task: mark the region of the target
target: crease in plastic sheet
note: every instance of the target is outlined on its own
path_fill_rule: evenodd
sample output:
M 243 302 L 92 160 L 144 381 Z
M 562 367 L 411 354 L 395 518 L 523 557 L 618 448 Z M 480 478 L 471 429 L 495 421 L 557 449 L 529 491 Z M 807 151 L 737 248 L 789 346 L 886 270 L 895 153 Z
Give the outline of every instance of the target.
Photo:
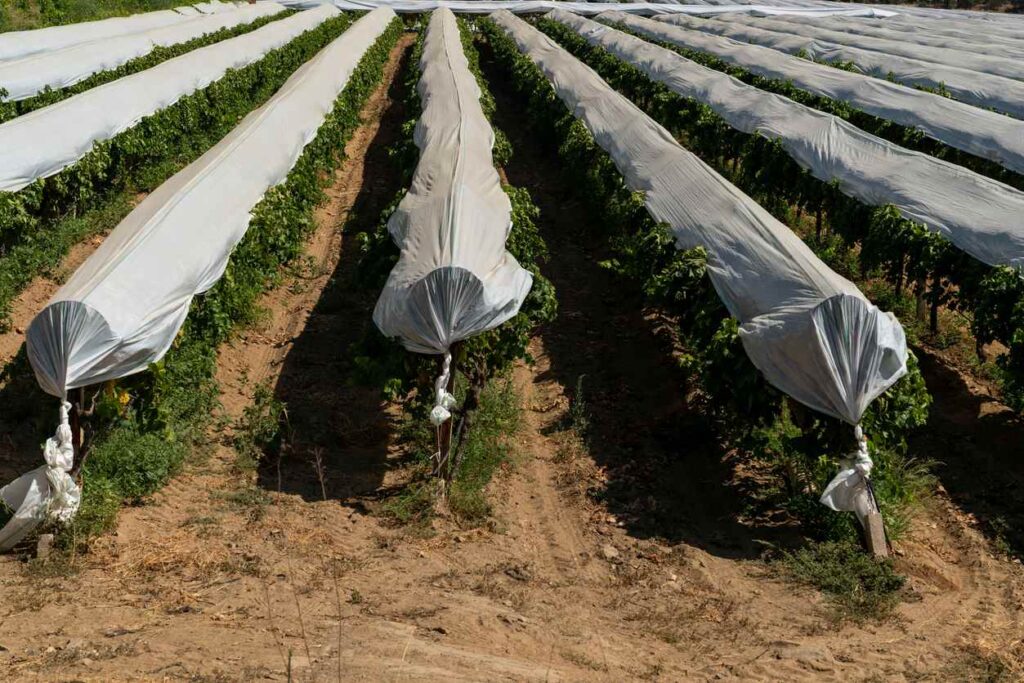
M 107 140 L 132 127 L 145 118 L 222 78 L 229 69 L 240 69 L 259 60 L 269 52 L 283 46 L 301 34 L 340 14 L 336 8 L 325 6 L 276 21 L 244 35 L 195 50 L 162 63 L 152 68 L 91 89 L 46 107 L 15 118 L 0 125 L 0 191 L 13 192 L 21 189 L 38 179 L 53 175 L 84 157 L 97 142 Z
M 47 88 L 58 89 L 73 85 L 97 73 L 117 68 L 134 59 L 150 53 L 156 48 L 180 44 L 223 29 L 235 27 L 284 11 L 284 7 L 274 2 L 262 2 L 227 12 L 196 17 L 177 23 L 132 34 L 100 39 L 0 63 L 0 88 L 7 91 L 6 100 L 15 101 L 30 98 Z
M 0 62 L 22 58 L 30 55 L 44 53 L 91 41 L 108 39 L 154 29 L 187 21 L 186 17 L 172 10 L 162 10 L 137 15 L 30 30 L 8 32 L 0 33 Z
M 33 320 L 26 333 L 27 354 L 42 389 L 61 398 L 71 389 L 135 374 L 163 357 L 186 318 L 192 299 L 212 287 L 222 275 L 232 251 L 246 233 L 253 208 L 270 188 L 283 182 L 307 144 L 311 142 L 364 53 L 375 43 L 395 15 L 385 8 L 366 15 L 294 73 L 269 102 L 252 113 L 208 152 L 159 187 L 126 217 Z
M 559 8 L 583 14 L 596 14 L 606 10 L 613 9 L 644 14 L 679 13 L 701 15 L 760 12 L 766 14 L 787 14 L 792 13 L 814 15 L 842 14 L 847 16 L 886 17 L 895 15 L 893 11 L 871 7 L 846 8 L 796 7 L 786 6 L 727 4 L 719 6 L 649 2 L 612 3 L 564 2 L 560 0 L 279 0 L 287 7 L 308 8 L 330 3 L 344 10 L 368 10 L 378 7 L 389 7 L 400 13 L 416 13 L 429 12 L 442 7 L 450 9 L 455 13 L 486 14 L 503 9 L 515 13 L 541 13 Z
M 1019 80 L 1024 79 L 1024 64 L 1018 59 L 996 56 L 986 50 L 982 52 L 965 49 L 956 42 L 950 41 L 943 47 L 925 45 L 912 38 L 879 37 L 845 32 L 837 28 L 832 28 L 838 20 L 825 17 L 815 17 L 810 21 L 791 21 L 785 16 L 734 16 L 727 19 L 737 23 L 789 33 L 889 55 L 905 57 L 931 63 L 953 66 L 981 73 Z M 822 25 L 823 20 L 832 24 Z
M 949 98 L 873 77 L 834 68 L 769 48 L 687 28 L 679 25 L 613 11 L 600 14 L 597 20 L 620 24 L 651 39 L 710 54 L 728 63 L 769 79 L 792 82 L 799 89 L 846 103 L 871 115 L 922 131 L 930 137 L 952 147 L 992 161 L 1019 173 L 1024 173 L 1024 121 L 972 106 Z
M 712 284 L 731 315 L 740 321 L 740 337 L 749 358 L 771 384 L 808 407 L 856 425 L 869 404 L 906 372 L 907 348 L 900 323 L 867 301 L 854 284 L 827 268 L 794 233 L 685 149 L 665 130 L 624 97 L 609 87 L 599 76 L 537 30 L 505 11 L 491 16 L 551 82 L 558 97 L 585 124 L 599 146 L 608 153 L 631 190 L 645 192 L 645 204 L 654 219 L 669 225 L 681 250 L 702 246 L 708 251 L 708 271 Z
M 480 105 L 480 89 L 464 55 L 456 16 L 448 9 L 434 10 L 425 35 L 417 88 L 423 108 L 413 136 L 420 155 L 409 190 L 388 222 L 388 230 L 401 253 L 376 304 L 373 320 L 385 337 L 398 338 L 409 351 L 430 354 L 447 353 L 453 343 L 496 327 L 515 316 L 532 286 L 532 277 L 504 247 L 511 228 L 511 205 L 493 163 L 494 133 Z
M 892 204 L 907 218 L 924 225 L 985 264 L 1024 268 L 1024 192 L 929 155 L 906 149 L 864 131 L 845 120 L 744 83 L 724 73 L 690 61 L 673 51 L 581 16 L 557 10 L 546 16 L 576 31 L 586 42 L 604 49 L 679 95 L 705 104 L 734 129 L 778 141 L 797 164 L 825 183 L 838 180 L 841 191 L 872 207 Z
M 733 22 L 709 20 L 674 15 L 657 17 L 656 19 L 745 42 L 765 46 L 794 55 L 803 52 L 816 61 L 833 62 L 851 62 L 857 71 L 881 79 L 888 79 L 891 73 L 894 80 L 906 85 L 933 88 L 945 87 L 954 98 L 978 107 L 989 108 L 1019 118 L 1024 118 L 1024 82 L 1013 79 L 981 73 L 967 69 L 871 51 L 835 43 Z

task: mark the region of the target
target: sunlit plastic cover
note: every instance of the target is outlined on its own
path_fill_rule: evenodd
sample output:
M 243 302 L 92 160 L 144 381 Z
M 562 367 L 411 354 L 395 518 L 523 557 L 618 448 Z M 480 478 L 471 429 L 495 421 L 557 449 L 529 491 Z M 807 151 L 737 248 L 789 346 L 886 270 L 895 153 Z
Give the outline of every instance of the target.
M 257 61 L 269 52 L 286 44 L 301 34 L 340 14 L 340 10 L 326 6 L 276 21 L 244 35 L 195 50 L 146 70 L 88 90 L 78 95 L 0 124 L 0 191 L 17 191 L 37 179 L 52 175 L 82 158 L 98 141 L 107 140 L 137 124 L 140 120 L 217 81 L 230 69 L 238 69 Z
M 262 2 L 223 13 L 193 17 L 181 22 L 132 34 L 100 39 L 0 63 L 0 88 L 7 91 L 6 100 L 16 101 L 32 97 L 46 88 L 59 89 L 73 85 L 94 74 L 116 68 L 157 48 L 183 43 L 220 30 L 233 27 L 284 11 L 278 3 Z
M 457 20 L 449 9 L 434 10 L 425 36 L 420 65 L 422 75 L 417 87 L 423 109 L 413 136 L 421 154 L 409 190 L 388 222 L 389 232 L 402 253 L 375 307 L 374 322 L 385 336 L 399 338 L 407 349 L 423 353 L 445 353 L 454 343 L 497 326 L 514 316 L 531 288 L 532 276 L 504 248 L 511 226 L 511 203 L 503 190 L 491 156 L 495 136 L 480 104 L 480 89 L 464 55 Z
M 193 297 L 211 288 L 222 277 L 231 252 L 246 233 L 253 208 L 270 188 L 283 182 L 306 146 L 314 137 L 364 53 L 377 41 L 395 15 L 382 8 L 358 20 L 348 30 L 293 74 L 269 102 L 249 115 L 219 143 L 152 193 L 115 229 L 33 320 L 27 332 L 27 354 L 43 390 L 60 397 L 69 389 L 123 377 L 143 370 L 166 353 L 187 315 Z
M 871 401 L 906 372 L 907 352 L 903 330 L 896 320 L 867 301 L 854 284 L 828 269 L 793 232 L 677 143 L 671 134 L 601 80 L 599 76 L 537 30 L 505 11 L 491 16 L 550 80 L 558 97 L 584 123 L 621 172 L 629 189 L 644 192 L 651 217 L 670 226 L 680 248 L 706 247 L 710 280 L 729 311 L 740 323 L 740 335 L 747 354 L 770 383 L 811 408 L 856 424 Z

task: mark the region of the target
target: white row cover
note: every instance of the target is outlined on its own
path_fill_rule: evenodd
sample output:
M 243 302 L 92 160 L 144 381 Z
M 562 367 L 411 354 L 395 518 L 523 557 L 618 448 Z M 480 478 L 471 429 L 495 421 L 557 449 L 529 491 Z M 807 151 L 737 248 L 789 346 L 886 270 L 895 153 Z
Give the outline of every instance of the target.
M 453 343 L 494 328 L 516 315 L 532 284 L 532 277 L 504 247 L 511 228 L 511 202 L 503 190 L 491 156 L 495 136 L 480 104 L 480 89 L 464 55 L 457 20 L 449 9 L 434 10 L 427 28 L 420 65 L 422 75 L 417 87 L 423 109 L 413 136 L 421 154 L 409 190 L 390 219 L 387 227 L 401 254 L 376 305 L 373 320 L 385 336 L 399 339 L 409 351 L 431 354 L 446 354 Z
M 27 353 L 41 388 L 60 398 L 69 390 L 135 374 L 163 357 L 184 321 L 193 298 L 211 288 L 221 277 L 232 251 L 246 233 L 253 208 L 269 189 L 283 182 L 308 143 L 314 139 L 321 124 L 365 52 L 377 41 L 395 15 L 385 8 L 366 15 L 290 77 L 268 103 L 253 112 L 205 154 L 159 187 L 124 219 L 33 320 L 27 331 Z
M 1024 118 L 1024 83 L 1013 79 L 979 73 L 968 69 L 943 65 L 856 48 L 731 22 L 697 19 L 683 16 L 674 15 L 656 18 L 672 23 L 745 42 L 767 46 L 793 55 L 805 51 L 810 58 L 820 61 L 851 61 L 860 72 L 882 79 L 888 78 L 890 74 L 900 83 L 931 88 L 945 87 L 955 98 L 978 107 L 991 108 L 1019 118 Z
M 126 17 L 30 30 L 0 33 L 0 61 L 9 60 L 68 47 L 73 45 L 141 32 L 186 21 L 187 17 L 173 10 L 163 10 Z
M 222 29 L 233 27 L 284 11 L 278 3 L 264 2 L 228 12 L 192 18 L 179 23 L 134 34 L 93 41 L 41 54 L 0 63 L 0 89 L 8 91 L 5 99 L 15 101 L 32 97 L 46 88 L 59 89 L 73 85 L 96 73 L 114 69 L 161 46 L 176 45 Z
M 530 13 L 541 13 L 560 8 L 582 14 L 596 14 L 606 10 L 613 9 L 648 15 L 671 13 L 710 15 L 722 13 L 759 11 L 768 14 L 785 14 L 791 12 L 801 14 L 816 14 L 841 13 L 867 17 L 881 17 L 894 16 L 894 12 L 875 8 L 845 9 L 816 9 L 775 7 L 767 5 L 726 5 L 715 7 L 704 5 L 680 5 L 655 2 L 634 2 L 622 4 L 614 2 L 563 2 L 559 0 L 280 0 L 286 7 L 307 8 L 330 3 L 344 10 L 366 10 L 378 7 L 389 7 L 400 13 L 422 13 L 445 7 L 457 13 L 484 14 L 504 9 L 517 14 Z
M 141 120 L 222 78 L 229 69 L 239 69 L 259 60 L 269 52 L 286 44 L 301 34 L 340 14 L 339 10 L 325 5 L 315 10 L 301 12 L 238 37 L 195 50 L 146 70 L 88 90 L 75 96 L 0 124 L 0 191 L 13 192 L 23 188 L 37 179 L 53 175 L 82 158 L 97 142 L 109 139 L 134 126 Z
M 907 218 L 923 224 L 979 260 L 990 265 L 1007 265 L 1024 268 L 1024 192 L 937 158 L 906 149 L 869 134 L 846 121 L 744 83 L 732 77 L 689 60 L 672 51 L 591 20 L 563 11 L 554 11 L 547 16 L 572 28 L 590 43 L 600 47 L 682 96 L 706 104 L 736 130 L 778 140 L 798 165 L 823 182 L 839 181 L 842 192 L 870 206 L 893 205 Z
M 787 17 L 733 16 L 728 21 L 853 47 L 887 55 L 907 57 L 925 62 L 957 67 L 984 74 L 990 74 L 1018 80 L 1024 79 L 1024 63 L 1016 59 L 993 55 L 987 51 L 981 52 L 964 49 L 957 43 L 951 42 L 944 47 L 937 47 L 919 44 L 915 38 L 884 38 L 848 33 L 836 28 L 833 20 L 820 17 L 815 18 L 813 23 L 789 21 Z M 832 26 L 822 26 L 818 24 L 823 20 L 833 22 Z
M 929 31 L 918 26 L 885 20 L 802 16 L 785 16 L 785 20 L 852 34 L 899 41 L 909 41 L 918 45 L 940 48 L 956 47 L 957 51 L 969 50 L 976 53 L 1013 59 L 1024 59 L 1024 42 L 1017 40 L 1000 38 L 980 29 L 957 37 L 955 42 L 950 41 L 950 37 Z
M 1024 121 L 972 106 L 946 97 L 872 77 L 835 68 L 764 47 L 620 12 L 606 12 L 597 18 L 602 21 L 618 23 L 655 40 L 710 54 L 728 63 L 769 79 L 788 81 L 801 90 L 847 103 L 868 114 L 922 131 L 930 137 L 952 147 L 992 161 L 1019 173 L 1024 173 Z
M 702 246 L 708 251 L 708 270 L 712 283 L 731 315 L 740 321 L 740 337 L 751 360 L 771 384 L 811 408 L 856 425 L 869 403 L 905 373 L 907 354 L 903 330 L 896 319 L 868 302 L 855 285 L 828 269 L 796 235 L 772 215 L 678 144 L 672 135 L 548 37 L 505 11 L 491 16 L 550 80 L 558 97 L 585 124 L 599 146 L 608 153 L 631 190 L 644 192 L 646 207 L 655 220 L 668 224 L 682 250 Z
M 249 3 L 235 2 L 221 2 L 217 0 L 212 0 L 208 2 L 196 3 L 191 6 L 199 12 L 205 14 L 214 14 L 232 11 L 240 7 L 247 5 Z M 261 3 L 267 0 L 260 0 Z

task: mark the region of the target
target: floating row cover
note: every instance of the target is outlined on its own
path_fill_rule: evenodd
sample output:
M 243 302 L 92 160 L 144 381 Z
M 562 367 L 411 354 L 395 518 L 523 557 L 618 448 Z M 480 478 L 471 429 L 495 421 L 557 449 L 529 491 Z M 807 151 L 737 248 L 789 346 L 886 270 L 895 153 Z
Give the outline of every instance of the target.
M 1008 265 L 1024 269 L 1024 192 L 927 154 L 909 150 L 865 132 L 845 120 L 744 83 L 728 75 L 693 62 L 672 51 L 591 20 L 563 11 L 554 11 L 547 16 L 573 29 L 591 44 L 600 47 L 681 96 L 705 104 L 735 130 L 779 141 L 796 163 L 824 183 L 839 181 L 839 190 L 869 206 L 893 205 L 907 218 L 927 226 L 973 257 L 989 265 Z
M 747 354 L 769 383 L 811 408 L 856 425 L 868 405 L 906 372 L 907 352 L 903 330 L 895 318 L 872 305 L 852 283 L 827 268 L 799 238 L 764 209 L 678 144 L 671 134 L 549 38 L 505 11 L 491 16 L 543 72 L 569 110 L 585 124 L 599 146 L 608 153 L 631 190 L 644 192 L 646 207 L 654 219 L 669 225 L 681 249 L 704 247 L 708 253 L 708 270 L 711 281 L 730 314 L 740 321 L 740 336 Z
M 660 20 L 749 43 L 762 45 L 792 54 L 804 52 L 813 60 L 852 62 L 857 70 L 883 80 L 892 75 L 895 80 L 906 85 L 936 88 L 944 87 L 957 99 L 979 107 L 990 108 L 1024 119 L 1024 83 L 1013 79 L 979 73 L 968 69 L 946 66 L 837 44 L 730 22 L 697 19 L 676 15 L 656 17 Z
M 731 5 L 719 7 L 668 4 L 659 2 L 641 2 L 621 4 L 614 2 L 563 2 L 559 0 L 279 0 L 284 6 L 295 8 L 309 8 L 330 2 L 342 10 L 368 10 L 378 7 L 388 7 L 399 13 L 424 13 L 443 7 L 457 13 L 484 14 L 504 9 L 516 13 L 541 13 L 561 8 L 582 14 L 596 14 L 609 9 L 616 9 L 643 14 L 679 13 L 705 15 L 739 12 L 788 13 L 824 14 L 841 13 L 848 15 L 868 17 L 885 17 L 895 15 L 891 11 L 869 8 L 851 9 L 818 9 L 782 8 L 763 5 Z
M 262 2 L 229 12 L 192 18 L 178 23 L 133 34 L 97 40 L 15 60 L 0 63 L 0 88 L 7 91 L 6 100 L 15 101 L 32 97 L 46 88 L 59 89 L 73 85 L 96 73 L 114 69 L 136 58 L 144 56 L 158 47 L 180 44 L 223 29 L 238 26 L 285 10 L 280 4 L 269 2 Z
M 301 34 L 340 14 L 340 10 L 325 6 L 315 10 L 301 12 L 238 37 L 195 50 L 146 70 L 88 90 L 80 94 L 0 124 L 0 191 L 13 192 L 23 188 L 37 179 L 53 175 L 82 158 L 97 142 L 109 139 L 134 126 L 141 120 L 222 78 L 228 70 L 242 68 L 259 60 L 269 52 L 286 44 Z
M 950 34 L 949 31 L 968 33 L 972 35 L 989 34 L 1002 38 L 1020 40 L 1024 31 L 1024 19 L 1018 15 L 1010 13 L 976 12 L 959 10 L 948 11 L 901 6 L 897 23 L 904 23 L 916 30 L 917 27 L 955 37 L 957 33 Z
M 363 55 L 375 43 L 396 15 L 382 8 L 363 17 L 306 64 L 299 68 L 267 103 L 244 118 L 236 128 L 200 158 L 164 183 L 131 212 L 72 276 L 31 323 L 26 334 L 27 353 L 40 386 L 50 394 L 63 398 L 68 390 L 134 374 L 163 357 L 184 322 L 193 298 L 211 288 L 222 276 L 231 252 L 247 232 L 252 210 L 269 189 L 283 182 L 306 146 L 314 137 Z
M 955 45 L 958 51 L 968 49 L 988 55 L 1017 59 L 1024 57 L 1024 42 L 1002 39 L 979 30 L 965 36 L 957 38 L 955 43 L 951 42 L 949 36 L 931 33 L 923 29 L 914 28 L 912 35 L 907 34 L 907 24 L 895 24 L 890 21 L 872 21 L 850 18 L 835 19 L 830 17 L 786 16 L 785 20 L 852 34 L 901 41 L 910 41 L 918 45 L 945 48 Z
M 532 284 L 533 278 L 504 247 L 511 228 L 511 202 L 503 190 L 491 155 L 495 136 L 479 102 L 481 91 L 464 55 L 456 17 L 449 9 L 438 9 L 432 14 L 424 40 L 420 64 L 421 76 L 417 88 L 423 109 L 413 135 L 420 154 L 409 190 L 388 222 L 388 229 L 401 254 L 376 305 L 373 320 L 385 337 L 398 338 L 409 351 L 440 355 L 449 351 L 453 343 L 494 328 L 516 315 Z
M 900 56 L 931 63 L 957 67 L 984 74 L 994 75 L 1019 80 L 1024 79 L 1024 63 L 1017 59 L 996 56 L 988 53 L 955 48 L 953 43 L 943 48 L 919 44 L 914 39 L 900 38 L 883 38 L 847 33 L 839 29 L 819 26 L 820 17 L 811 23 L 789 21 L 787 17 L 733 16 L 728 21 L 848 46 L 880 53 L 887 56 Z
M 59 49 L 95 40 L 107 39 L 140 32 L 186 21 L 187 17 L 172 10 L 164 10 L 125 17 L 31 30 L 0 33 L 0 61 L 14 59 Z
M 620 12 L 608 12 L 600 15 L 598 20 L 622 25 L 655 40 L 712 55 L 729 64 L 769 79 L 791 82 L 798 89 L 846 103 L 863 112 L 923 132 L 930 137 L 952 147 L 991 161 L 1019 173 L 1024 173 L 1024 121 L 985 110 L 935 94 L 803 59 L 771 49 Z

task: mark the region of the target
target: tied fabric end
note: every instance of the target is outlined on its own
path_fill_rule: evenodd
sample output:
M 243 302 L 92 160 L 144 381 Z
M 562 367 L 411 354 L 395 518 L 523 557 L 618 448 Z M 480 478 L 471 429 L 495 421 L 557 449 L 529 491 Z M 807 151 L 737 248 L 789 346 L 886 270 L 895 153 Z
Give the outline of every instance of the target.
M 862 523 L 868 514 L 878 511 L 870 485 L 870 476 L 873 464 L 862 428 L 858 424 L 854 430 L 857 449 L 840 460 L 841 470 L 828 484 L 820 499 L 821 503 L 833 510 L 843 512 L 854 512 Z
M 452 357 L 450 352 L 445 352 L 441 373 L 435 381 L 435 405 L 430 414 L 430 421 L 436 428 L 451 418 L 451 410 L 456 406 L 456 399 L 447 389 L 451 376 L 451 367 Z

